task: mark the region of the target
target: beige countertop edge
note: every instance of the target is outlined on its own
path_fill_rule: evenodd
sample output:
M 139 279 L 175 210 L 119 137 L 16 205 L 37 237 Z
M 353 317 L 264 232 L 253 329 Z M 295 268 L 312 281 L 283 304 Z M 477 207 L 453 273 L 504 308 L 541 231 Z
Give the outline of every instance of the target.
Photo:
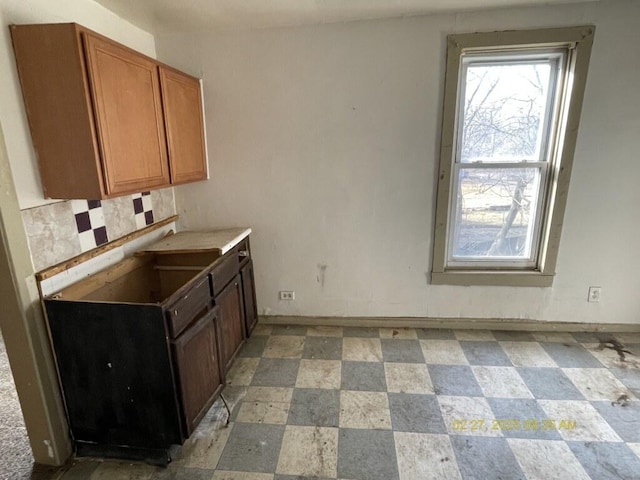
M 136 252 L 137 255 L 149 253 L 161 254 L 182 253 L 187 253 L 199 251 L 206 252 L 211 252 L 215 251 L 222 255 L 226 254 L 245 238 L 251 234 L 251 228 L 243 227 L 238 228 L 230 228 L 202 231 L 197 231 L 185 230 L 166 237 Z
M 245 238 L 249 236 L 252 232 L 251 228 L 245 228 L 242 232 L 222 247 L 220 249 L 221 256 L 225 254 L 233 248 Z

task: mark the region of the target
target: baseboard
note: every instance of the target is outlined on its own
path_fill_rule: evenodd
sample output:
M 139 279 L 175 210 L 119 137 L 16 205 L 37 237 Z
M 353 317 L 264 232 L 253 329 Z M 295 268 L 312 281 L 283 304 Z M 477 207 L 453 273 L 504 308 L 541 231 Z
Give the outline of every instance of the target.
M 640 332 L 640 324 L 616 323 L 607 324 L 599 323 L 555 322 L 525 319 L 493 319 L 471 318 L 438 318 L 416 317 L 322 317 L 300 316 L 267 316 L 261 315 L 258 320 L 262 324 L 283 325 L 334 326 L 350 327 L 357 326 L 364 327 L 417 328 L 477 329 L 488 330 L 518 330 L 523 331 L 556 332 Z

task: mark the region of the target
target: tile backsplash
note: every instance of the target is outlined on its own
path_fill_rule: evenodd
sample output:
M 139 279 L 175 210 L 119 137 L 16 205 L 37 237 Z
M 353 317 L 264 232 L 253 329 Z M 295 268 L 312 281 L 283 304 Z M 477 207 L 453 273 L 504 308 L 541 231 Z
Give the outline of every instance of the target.
M 169 188 L 103 200 L 72 200 L 54 203 L 21 211 L 35 270 L 38 271 L 56 264 L 152 224 L 176 214 L 173 189 Z

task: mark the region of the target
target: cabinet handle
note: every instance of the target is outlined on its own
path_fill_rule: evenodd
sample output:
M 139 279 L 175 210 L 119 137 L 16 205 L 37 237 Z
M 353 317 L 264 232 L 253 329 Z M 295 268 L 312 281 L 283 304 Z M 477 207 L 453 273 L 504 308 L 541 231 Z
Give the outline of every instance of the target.
M 246 250 L 239 250 L 238 253 L 239 256 L 242 257 L 247 257 L 249 256 L 249 252 Z
M 177 316 L 178 315 L 178 311 L 176 308 L 173 312 L 174 316 Z

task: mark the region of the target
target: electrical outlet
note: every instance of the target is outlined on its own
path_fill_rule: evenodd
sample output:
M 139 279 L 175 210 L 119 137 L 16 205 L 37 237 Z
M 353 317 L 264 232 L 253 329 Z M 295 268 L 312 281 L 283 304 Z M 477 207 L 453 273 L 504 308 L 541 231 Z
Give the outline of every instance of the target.
M 601 287 L 597 286 L 591 286 L 590 288 L 589 286 L 588 297 L 588 302 L 599 302 L 601 298 Z
M 281 291 L 280 290 L 279 295 L 280 300 L 292 301 L 295 300 L 295 292 L 293 291 Z

